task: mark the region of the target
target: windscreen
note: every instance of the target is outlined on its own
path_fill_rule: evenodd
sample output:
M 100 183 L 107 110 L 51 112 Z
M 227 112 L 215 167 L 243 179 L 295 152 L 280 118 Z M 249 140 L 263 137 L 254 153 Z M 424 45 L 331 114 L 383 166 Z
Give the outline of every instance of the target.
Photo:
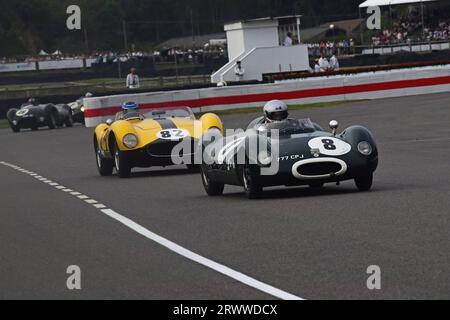
M 296 134 L 307 133 L 311 133 L 315 131 L 314 125 L 310 119 L 288 119 L 284 121 L 266 123 L 261 125 L 256 129 L 260 132 L 270 134 L 272 130 L 277 130 L 280 136 L 284 136 Z
M 175 108 L 171 108 L 157 109 L 150 111 L 146 116 L 152 119 L 169 118 L 173 117 L 188 118 L 195 118 L 194 114 L 191 108 L 187 107 L 179 107 Z

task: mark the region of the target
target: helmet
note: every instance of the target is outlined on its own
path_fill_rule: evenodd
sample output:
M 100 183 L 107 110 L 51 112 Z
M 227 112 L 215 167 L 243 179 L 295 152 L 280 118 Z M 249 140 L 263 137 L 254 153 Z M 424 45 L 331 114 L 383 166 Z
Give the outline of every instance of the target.
M 273 100 L 269 102 L 264 106 L 264 113 L 267 121 L 271 122 L 276 121 L 282 121 L 288 118 L 289 115 L 288 110 L 288 106 L 283 102 L 279 100 Z
M 124 103 L 122 106 L 123 111 L 127 112 L 130 111 L 138 111 L 139 109 L 139 105 L 137 103 L 133 102 L 126 102 L 128 103 Z
M 85 97 L 88 98 L 94 97 L 93 96 L 93 94 L 89 92 L 87 93 L 86 93 Z

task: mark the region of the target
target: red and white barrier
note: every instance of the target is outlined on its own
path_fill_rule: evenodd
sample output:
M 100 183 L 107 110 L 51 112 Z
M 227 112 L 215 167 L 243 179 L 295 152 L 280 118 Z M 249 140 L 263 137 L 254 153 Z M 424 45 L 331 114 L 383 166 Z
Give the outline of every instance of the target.
M 262 106 L 265 102 L 275 99 L 283 100 L 290 104 L 303 104 L 336 101 L 367 99 L 374 99 L 443 92 L 450 92 L 450 65 L 438 66 L 375 72 L 361 74 L 311 78 L 299 80 L 293 80 L 272 84 L 252 85 L 163 92 L 110 96 L 85 99 L 86 113 L 86 127 L 93 127 L 113 117 L 120 109 L 122 103 L 132 101 L 138 103 L 143 113 L 156 109 L 190 106 L 195 112 L 226 110 Z

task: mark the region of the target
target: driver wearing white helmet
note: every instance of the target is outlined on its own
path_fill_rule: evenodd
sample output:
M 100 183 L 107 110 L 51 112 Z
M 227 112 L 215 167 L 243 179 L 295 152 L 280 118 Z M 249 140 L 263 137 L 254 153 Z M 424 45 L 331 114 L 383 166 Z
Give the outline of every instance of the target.
M 283 102 L 279 100 L 273 100 L 269 102 L 264 106 L 265 123 L 281 122 L 287 120 L 289 115 L 288 108 L 288 106 Z

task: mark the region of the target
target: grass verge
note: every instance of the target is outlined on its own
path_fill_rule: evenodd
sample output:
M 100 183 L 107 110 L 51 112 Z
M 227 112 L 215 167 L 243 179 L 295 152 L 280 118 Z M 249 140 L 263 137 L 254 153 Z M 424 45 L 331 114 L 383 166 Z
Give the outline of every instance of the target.
M 2 129 L 9 128 L 9 124 L 7 120 L 5 119 L 0 119 L 0 129 Z

